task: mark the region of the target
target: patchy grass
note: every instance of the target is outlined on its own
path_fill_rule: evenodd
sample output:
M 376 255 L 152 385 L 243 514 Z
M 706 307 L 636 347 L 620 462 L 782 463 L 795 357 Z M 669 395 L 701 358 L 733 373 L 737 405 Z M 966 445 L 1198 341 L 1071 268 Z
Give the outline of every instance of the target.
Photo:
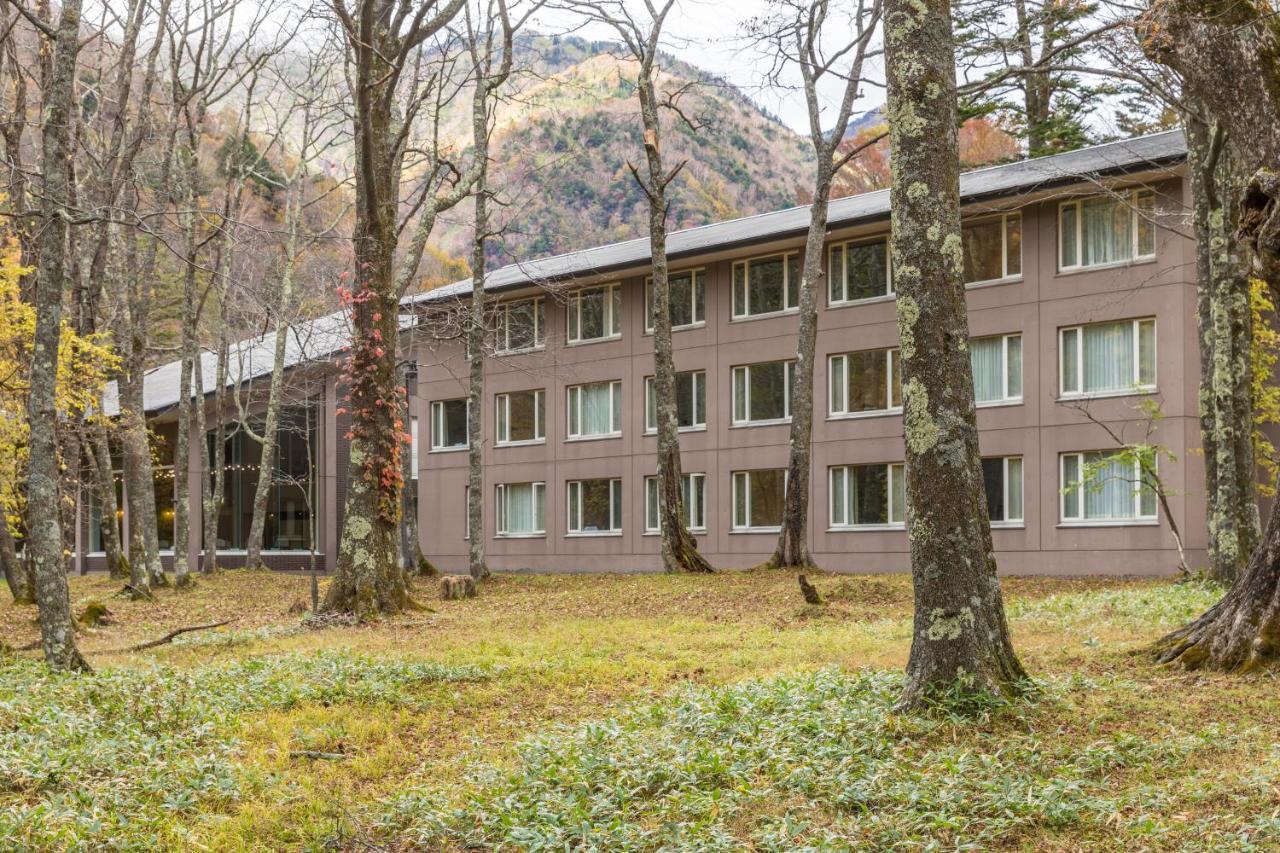
M 0 675 L 0 732 L 24 731 L 13 747 L 0 737 L 0 839 L 10 832 L 34 848 L 62 849 L 74 839 L 126 838 L 136 848 L 245 850 L 376 844 L 431 849 L 465 847 L 638 849 L 847 848 L 1178 849 L 1276 847 L 1279 698 L 1271 675 L 1222 679 L 1155 667 L 1135 652 L 1215 601 L 1212 587 L 1129 580 L 1008 579 L 1004 586 L 1016 646 L 1045 689 L 1042 699 L 996 709 L 979 721 L 895 716 L 890 709 L 910 639 L 911 580 L 903 576 L 813 577 L 829 604 L 806 608 L 790 573 L 753 572 L 703 576 L 500 576 L 485 584 L 479 599 L 438 603 L 433 582 L 416 588 L 429 608 L 370 627 L 305 631 L 288 609 L 309 596 L 306 577 L 227 571 L 186 592 L 161 590 L 155 603 L 120 600 L 106 578 L 74 578 L 73 606 L 98 598 L 114 613 L 114 624 L 82 632 L 81 645 L 101 673 L 91 679 L 51 678 L 30 662 L 10 662 Z M 0 635 L 15 647 L 36 639 L 32 610 L 0 604 Z M 233 624 L 138 654 L 122 650 L 176 628 L 232 618 Z M 336 761 L 298 758 L 301 751 L 345 755 Z M 174 739 L 173 748 L 147 750 L 148 739 Z

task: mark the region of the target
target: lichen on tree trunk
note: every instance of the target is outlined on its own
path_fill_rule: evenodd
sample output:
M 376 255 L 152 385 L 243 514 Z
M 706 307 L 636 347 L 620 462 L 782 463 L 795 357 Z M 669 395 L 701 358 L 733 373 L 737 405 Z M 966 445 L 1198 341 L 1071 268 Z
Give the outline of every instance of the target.
M 913 636 L 901 706 L 913 708 L 940 691 L 1012 693 L 1026 677 L 1009 638 L 986 509 L 976 426 L 960 231 L 954 44 L 948 0 L 890 0 L 884 5 L 888 118 L 892 138 L 891 239 L 903 375 L 906 487 L 914 598 Z

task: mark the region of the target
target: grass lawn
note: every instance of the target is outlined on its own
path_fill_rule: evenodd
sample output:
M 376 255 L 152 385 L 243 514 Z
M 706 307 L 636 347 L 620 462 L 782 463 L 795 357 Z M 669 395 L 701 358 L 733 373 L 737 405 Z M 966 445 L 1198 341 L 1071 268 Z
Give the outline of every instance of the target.
M 905 576 L 817 577 L 828 605 L 803 606 L 793 575 L 779 572 L 726 573 L 715 576 L 498 576 L 471 602 L 439 602 L 427 581 L 416 592 L 428 609 L 368 627 L 307 630 L 288 609 L 309 596 L 307 578 L 239 571 L 201 579 L 192 591 L 160 590 L 154 603 L 112 597 L 119 584 L 100 577 L 72 579 L 73 608 L 97 598 L 112 610 L 113 624 L 84 632 L 79 643 L 98 670 L 90 679 L 49 675 L 28 652 L 0 652 L 0 849 L 367 849 L 760 849 L 1280 849 L 1280 694 L 1273 676 L 1222 677 L 1154 667 L 1141 650 L 1217 599 L 1211 588 L 1136 580 L 1007 579 L 1004 585 L 1016 647 L 1042 687 L 1036 699 L 982 709 L 977 717 L 896 715 L 891 709 L 909 646 L 910 582 Z M 35 640 L 34 610 L 0 603 L 0 639 L 15 649 Z M 231 618 L 234 624 L 139 653 L 125 649 L 175 628 Z

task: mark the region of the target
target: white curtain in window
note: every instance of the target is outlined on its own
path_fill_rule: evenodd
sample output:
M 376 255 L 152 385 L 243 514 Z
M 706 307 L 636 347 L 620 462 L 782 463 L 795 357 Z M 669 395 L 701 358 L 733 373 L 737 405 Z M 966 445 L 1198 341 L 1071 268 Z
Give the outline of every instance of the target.
M 1004 391 L 1003 338 L 995 337 L 970 341 L 970 353 L 974 380 L 975 400 L 980 403 L 1004 399 Z
M 1082 264 L 1087 266 L 1129 260 L 1132 254 L 1132 237 L 1131 232 L 1132 216 L 1128 206 L 1109 198 L 1086 201 L 1082 203 L 1082 222 L 1084 235 Z
M 532 484 L 513 484 L 506 486 L 504 490 L 505 494 L 507 533 L 519 534 L 524 533 L 532 533 L 537 531 L 534 502 L 534 490 Z
M 1129 322 L 1088 325 L 1083 330 L 1084 360 L 1084 392 L 1089 393 L 1122 390 L 1132 386 L 1134 381 L 1133 352 L 1133 324 Z
M 1085 487 L 1085 517 L 1091 519 L 1117 519 L 1134 517 L 1134 496 L 1136 485 L 1134 481 L 1134 467 L 1132 462 L 1117 457 L 1098 454 L 1088 458 L 1092 475 Z
M 580 395 L 582 410 L 581 434 L 588 435 L 606 434 L 612 431 L 611 405 L 612 391 L 610 383 L 600 383 L 582 387 Z

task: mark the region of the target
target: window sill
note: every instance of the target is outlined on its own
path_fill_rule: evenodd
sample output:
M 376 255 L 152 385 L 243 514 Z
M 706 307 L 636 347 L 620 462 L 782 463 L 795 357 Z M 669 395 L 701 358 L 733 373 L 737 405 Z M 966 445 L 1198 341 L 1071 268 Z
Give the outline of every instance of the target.
M 495 442 L 495 448 L 522 447 L 544 445 L 546 444 L 546 437 L 536 439 L 501 442 Z
M 1067 276 L 1090 272 L 1111 270 L 1151 263 L 1155 262 L 1157 256 L 1153 254 L 1148 256 L 1141 256 L 1127 260 L 1087 266 L 1058 267 L 1056 276 Z
M 1013 276 L 1007 276 L 1002 278 L 966 283 L 965 286 L 966 290 L 977 289 L 1021 282 L 1024 277 L 1020 274 Z
M 842 413 L 829 414 L 826 419 L 830 421 L 851 420 L 855 420 L 871 418 L 895 416 L 900 416 L 903 410 L 900 406 L 883 410 L 874 410 L 862 412 Z
M 571 340 L 566 340 L 566 347 L 577 347 L 610 342 L 620 340 L 623 334 L 619 333 L 607 336 L 589 339 Z
M 1061 521 L 1057 524 L 1057 528 L 1062 529 L 1094 528 L 1137 527 L 1159 527 L 1159 518 L 1144 518 L 1142 519 L 1090 520 L 1076 521 Z
M 1153 386 L 1140 386 L 1120 390 L 1089 393 L 1080 393 L 1060 394 L 1056 401 L 1060 403 L 1088 401 L 1101 399 L 1118 398 L 1133 396 L 1149 396 L 1157 393 L 1157 388 Z
M 905 523 L 901 522 L 897 523 L 874 524 L 852 525 L 832 525 L 827 528 L 827 533 L 870 532 L 905 531 L 906 527 Z
M 688 324 L 676 325 L 672 325 L 672 333 L 677 332 L 705 328 L 706 326 L 706 320 Z M 646 336 L 651 336 L 655 333 L 653 328 L 646 328 L 643 334 Z
M 796 315 L 799 313 L 799 307 L 797 307 L 757 314 L 750 314 L 731 317 L 730 323 L 738 323 L 782 317 Z
M 981 409 L 995 408 L 1016 406 L 1024 404 L 1023 398 L 1013 398 L 979 402 L 974 403 L 976 408 Z
M 468 445 L 464 445 L 434 448 L 429 449 L 428 454 L 443 454 L 460 452 L 468 450 Z
M 792 419 L 788 416 L 787 418 L 736 422 L 730 424 L 730 429 L 739 429 L 768 426 L 789 425 Z
M 993 530 L 1006 529 L 1025 529 L 1025 521 L 1021 520 L 1015 520 L 1011 521 L 993 521 L 989 523 Z
M 494 535 L 494 539 L 542 539 L 546 536 L 545 532 L 521 533 L 498 533 Z M 463 537 L 468 539 L 470 537 Z
M 707 531 L 706 527 L 698 528 L 688 527 L 690 528 L 686 528 L 689 533 L 696 536 L 706 535 Z M 652 530 L 646 529 L 641 536 L 650 537 L 657 537 L 661 535 L 661 530 Z
M 761 527 L 737 528 L 731 528 L 729 532 L 731 535 L 748 534 L 778 534 L 781 530 L 781 526 Z
M 859 299 L 834 301 L 828 300 L 827 309 L 840 309 L 868 305 L 887 303 L 892 302 L 896 300 L 896 293 L 890 293 L 885 295 L 870 297 Z
M 707 428 L 706 424 L 691 426 L 682 426 L 678 427 L 678 433 L 682 434 L 687 433 L 706 432 Z M 643 434 L 648 437 L 654 437 L 658 434 L 656 429 L 646 429 Z
M 540 352 L 545 351 L 546 347 L 544 343 L 533 347 L 519 349 L 501 350 L 495 350 L 494 355 L 498 357 L 520 355 Z
M 606 434 L 581 436 L 570 436 L 565 438 L 565 443 L 575 443 L 608 440 L 622 438 L 622 433 L 620 432 Z
M 620 530 L 607 530 L 603 531 L 569 531 L 564 535 L 568 538 L 614 538 L 621 537 L 624 533 Z

